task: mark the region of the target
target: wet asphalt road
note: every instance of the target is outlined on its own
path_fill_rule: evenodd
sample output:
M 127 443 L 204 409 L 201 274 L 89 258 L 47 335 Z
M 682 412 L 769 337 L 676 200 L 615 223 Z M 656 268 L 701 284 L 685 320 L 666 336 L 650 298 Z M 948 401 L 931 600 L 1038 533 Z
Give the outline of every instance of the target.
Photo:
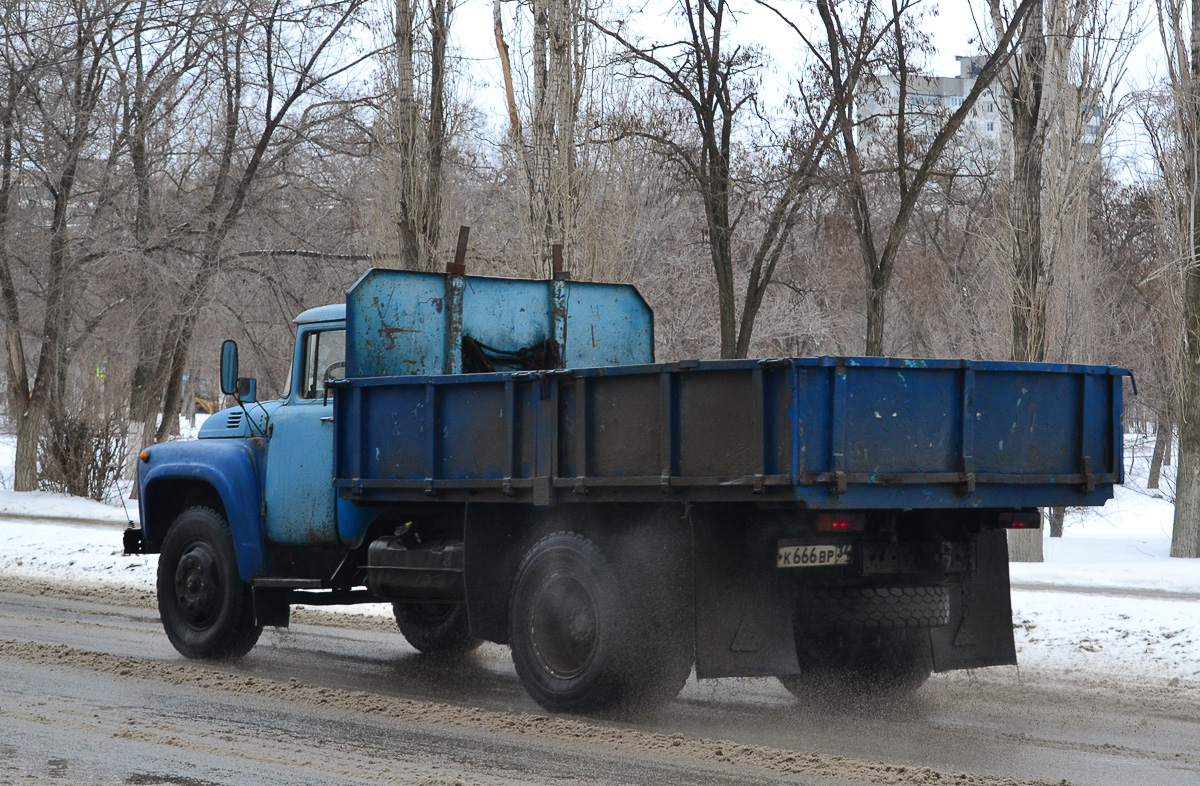
M 0 639 L 68 646 L 78 657 L 50 664 L 0 657 L 0 783 L 208 784 L 461 783 L 729 784 L 740 783 L 865 783 L 851 771 L 820 779 L 707 760 L 683 761 L 582 740 L 532 740 L 505 734 L 485 725 L 432 725 L 281 700 L 100 673 L 86 669 L 86 652 L 98 652 L 186 664 L 167 643 L 154 611 L 84 600 L 0 592 Z M 639 729 L 937 770 L 1087 784 L 1200 784 L 1200 705 L 1196 692 L 1024 674 L 1008 669 L 935 677 L 911 703 L 836 713 L 808 710 L 770 679 L 691 683 L 660 717 L 631 724 Z M 516 713 L 540 713 L 519 685 L 505 649 L 488 644 L 466 663 L 433 664 L 409 648 L 396 632 L 298 624 L 289 631 L 268 630 L 250 656 L 235 665 L 204 666 L 261 678 Z

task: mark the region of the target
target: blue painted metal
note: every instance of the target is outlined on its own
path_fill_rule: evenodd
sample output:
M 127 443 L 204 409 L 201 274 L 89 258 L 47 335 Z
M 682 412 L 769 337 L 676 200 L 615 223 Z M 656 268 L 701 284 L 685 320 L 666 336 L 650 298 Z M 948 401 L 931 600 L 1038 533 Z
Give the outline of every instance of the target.
M 652 363 L 654 358 L 653 314 L 634 286 L 573 281 L 561 282 L 566 291 L 565 340 L 564 363 L 566 368 L 581 368 Z
M 308 335 L 315 332 L 345 329 L 345 324 L 335 318 L 345 310 L 330 306 L 307 310 L 297 320 L 299 325 L 292 365 L 292 385 L 287 398 L 273 410 L 265 471 L 264 493 L 265 503 L 265 530 L 268 541 L 284 545 L 341 546 L 335 503 L 335 494 L 329 483 L 332 473 L 333 437 L 334 428 L 332 400 L 321 397 L 310 399 L 304 398 L 298 384 L 303 379 L 304 347 Z
M 211 487 L 221 499 L 232 532 L 239 571 L 243 580 L 248 581 L 266 573 L 266 549 L 261 517 L 262 500 L 257 466 L 261 458 L 261 449 L 255 440 L 214 440 L 165 443 L 148 448 L 149 462 L 139 462 L 138 478 L 139 490 L 138 504 L 144 542 L 159 542 L 163 531 L 171 522 L 154 520 L 146 512 L 159 495 L 175 493 L 173 483 L 180 481 L 194 481 Z
M 512 352 L 553 338 L 559 341 L 562 360 L 568 368 L 650 363 L 653 359 L 653 320 L 651 311 L 632 286 L 565 281 L 535 281 L 374 269 L 365 274 L 347 293 L 347 376 L 356 377 L 443 375 L 460 372 L 462 335 L 470 336 L 481 344 Z
M 332 416 L 332 401 L 322 407 L 322 399 L 302 400 L 294 398 L 276 410 L 272 420 L 272 431 L 265 470 L 266 524 L 267 539 L 274 543 L 294 545 L 338 545 L 338 539 L 334 508 L 334 495 L 328 481 L 332 477 L 333 421 L 320 419 Z
M 346 309 L 345 304 L 339 303 L 316 307 L 306 310 L 293 319 L 293 323 L 300 325 L 322 322 L 341 322 L 345 321 Z
M 219 411 L 207 418 L 201 426 L 197 435 L 199 439 L 227 438 L 247 438 L 264 433 L 271 416 L 282 402 L 278 401 L 245 404 L 245 409 L 237 407 Z
M 357 548 L 385 503 L 437 500 L 527 502 L 543 505 L 605 501 L 778 501 L 819 509 L 996 508 L 1102 504 L 1122 480 L 1122 369 L 1107 366 L 829 357 L 653 364 L 653 316 L 633 288 L 566 281 L 528 281 L 379 270 L 368 273 L 349 291 L 347 304 L 310 309 L 296 318 L 298 350 L 309 331 L 348 327 L 346 379 L 334 385 L 334 405 L 298 397 L 222 411 L 205 422 L 198 442 L 154 446 L 151 461 L 138 467 L 146 541 L 155 541 L 145 506 L 173 480 L 203 482 L 219 494 L 231 522 L 243 579 L 266 571 L 266 543 Z M 563 369 L 461 375 L 462 339 L 466 336 L 499 349 L 513 350 L 553 339 L 560 344 Z M 300 379 L 301 351 L 295 352 L 291 378 Z
M 956 508 L 1102 504 L 1122 478 L 1121 410 L 1123 369 L 1105 366 L 871 358 L 795 358 L 774 360 L 718 361 L 478 375 L 353 378 L 337 386 L 334 482 L 345 498 L 362 502 L 428 499 L 528 499 L 537 503 L 662 499 L 661 493 L 693 501 L 793 500 L 815 508 Z
M 456 274 L 447 274 L 447 339 L 445 343 L 445 350 L 444 367 L 447 373 L 457 374 L 463 372 L 462 349 L 464 328 L 463 319 L 465 276 Z

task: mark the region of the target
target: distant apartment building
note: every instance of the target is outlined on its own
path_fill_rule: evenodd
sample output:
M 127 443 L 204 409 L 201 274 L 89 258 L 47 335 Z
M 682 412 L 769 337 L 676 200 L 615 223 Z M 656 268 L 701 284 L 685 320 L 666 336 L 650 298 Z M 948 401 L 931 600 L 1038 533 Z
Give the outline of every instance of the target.
M 906 124 L 911 138 L 919 144 L 928 143 L 950 115 L 959 109 L 973 88 L 986 60 L 983 56 L 957 56 L 961 74 L 954 77 L 910 76 L 906 93 Z M 969 170 L 996 169 L 1010 145 L 1011 135 L 997 91 L 990 88 L 981 94 L 955 138 L 952 152 L 963 167 Z M 877 77 L 879 83 L 876 89 L 862 93 L 855 108 L 859 119 L 859 147 L 867 154 L 891 155 L 895 147 L 895 132 L 899 103 L 899 83 L 895 76 L 888 74 Z M 1100 130 L 1100 113 L 1095 101 L 1090 101 L 1080 109 L 1087 119 L 1082 138 L 1084 144 L 1095 144 Z

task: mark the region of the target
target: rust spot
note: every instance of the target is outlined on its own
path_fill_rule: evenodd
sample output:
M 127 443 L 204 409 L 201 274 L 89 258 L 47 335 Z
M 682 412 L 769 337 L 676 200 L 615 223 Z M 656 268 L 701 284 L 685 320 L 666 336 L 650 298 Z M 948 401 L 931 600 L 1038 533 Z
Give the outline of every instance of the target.
M 394 342 L 397 334 L 401 334 L 418 333 L 419 331 L 413 328 L 392 327 L 381 322 L 380 332 L 386 335 L 389 339 Z

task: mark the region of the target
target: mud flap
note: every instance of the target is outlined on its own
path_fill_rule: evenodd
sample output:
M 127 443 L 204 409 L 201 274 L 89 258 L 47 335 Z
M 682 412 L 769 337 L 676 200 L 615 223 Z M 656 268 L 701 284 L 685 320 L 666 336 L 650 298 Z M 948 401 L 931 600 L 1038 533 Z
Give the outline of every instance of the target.
M 1017 664 L 1013 631 L 1006 530 L 984 530 L 977 536 L 975 551 L 975 570 L 958 585 L 951 586 L 951 607 L 949 624 L 931 631 L 932 649 L 935 670 L 939 672 L 960 669 Z
M 521 560 L 529 544 L 525 525 L 524 506 L 508 505 L 488 505 L 468 503 L 465 508 L 464 581 L 471 636 L 507 645 L 509 634 L 509 602 L 512 583 Z
M 747 510 L 742 505 L 695 505 L 690 507 L 694 564 L 696 656 L 696 673 L 699 678 L 738 676 L 769 676 L 799 673 L 793 624 L 793 607 L 775 567 L 777 534 L 771 527 L 746 527 Z
M 252 587 L 255 621 L 255 625 L 288 628 L 290 623 L 290 590 L 284 589 L 257 587 Z

